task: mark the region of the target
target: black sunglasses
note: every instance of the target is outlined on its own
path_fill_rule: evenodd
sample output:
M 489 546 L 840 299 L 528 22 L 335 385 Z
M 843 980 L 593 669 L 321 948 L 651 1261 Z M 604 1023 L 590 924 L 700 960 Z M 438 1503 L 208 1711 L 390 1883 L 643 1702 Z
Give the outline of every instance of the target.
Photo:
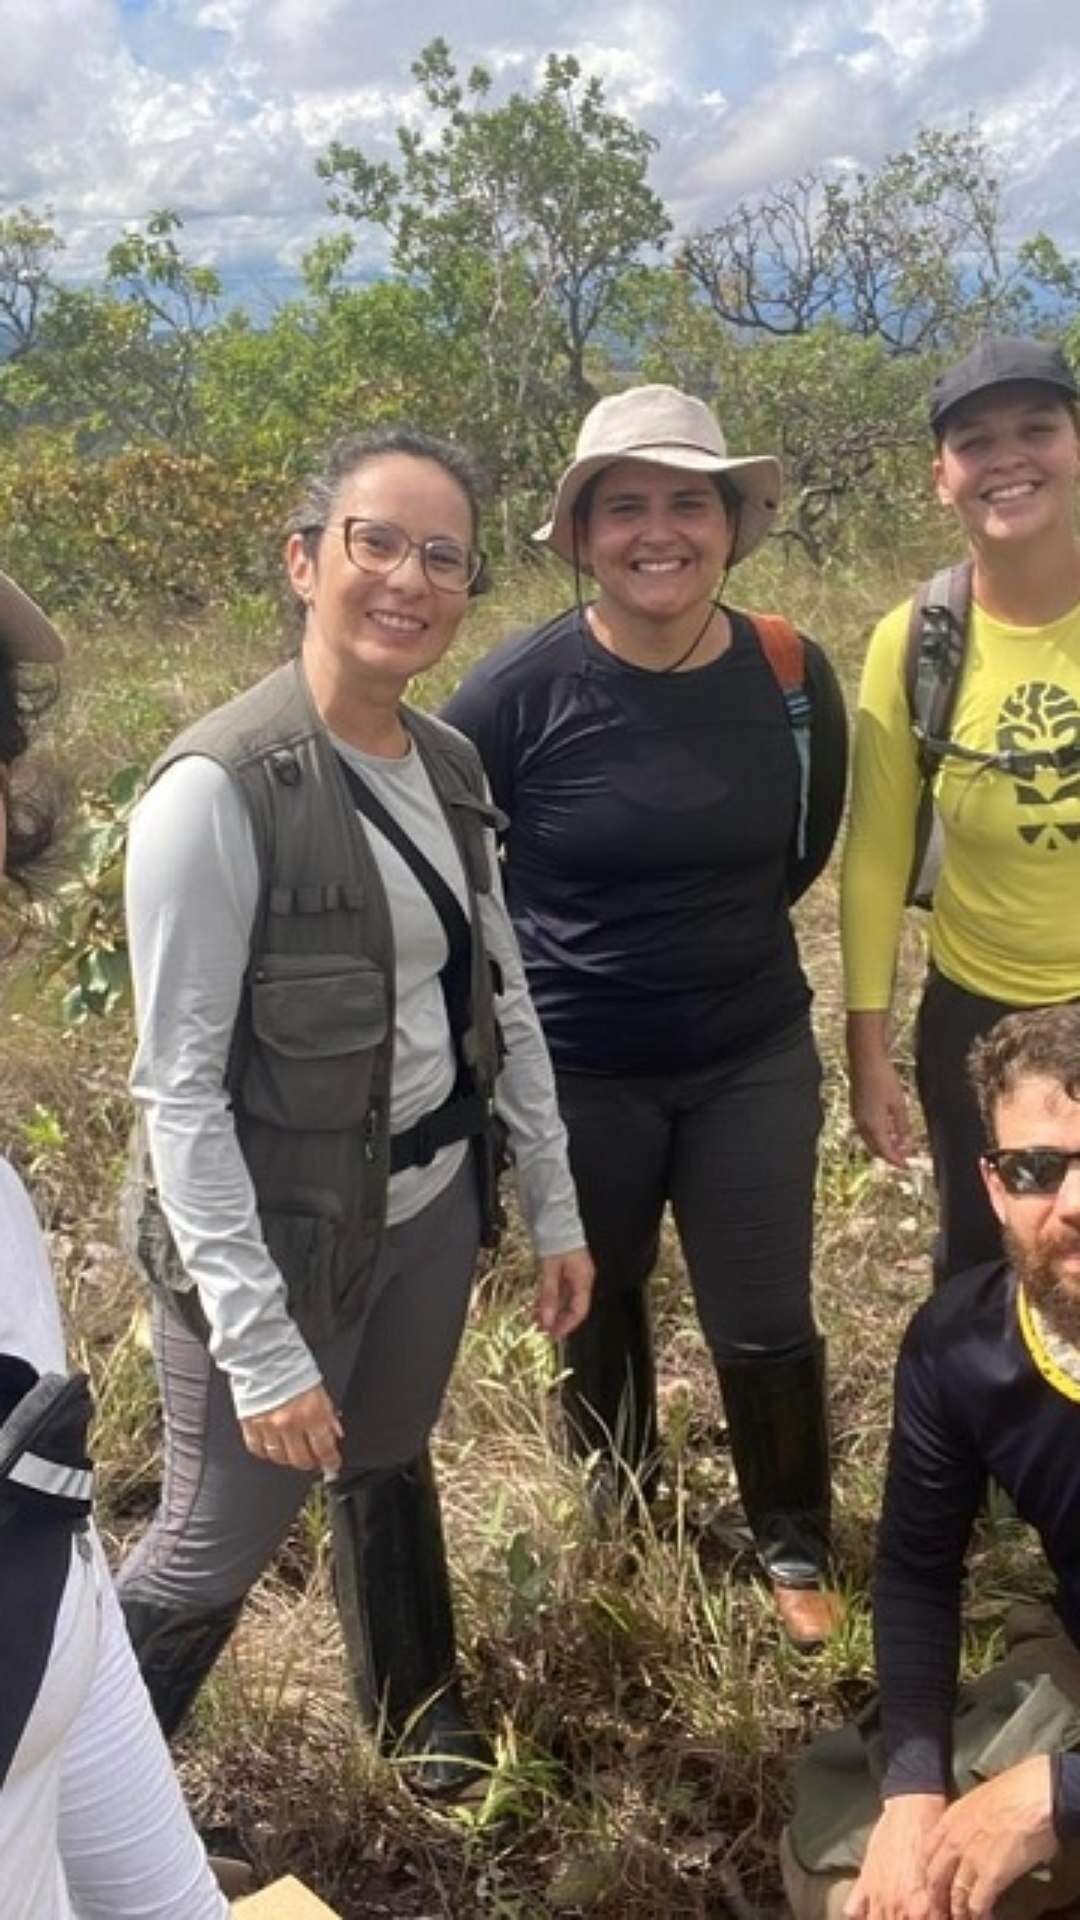
M 987 1151 L 983 1156 L 986 1164 L 997 1172 L 1006 1190 L 1012 1195 L 1053 1195 L 1060 1189 L 1071 1167 L 1080 1164 L 1080 1150 L 1069 1151 L 1050 1147 L 1033 1146 L 1013 1149 L 996 1148 Z

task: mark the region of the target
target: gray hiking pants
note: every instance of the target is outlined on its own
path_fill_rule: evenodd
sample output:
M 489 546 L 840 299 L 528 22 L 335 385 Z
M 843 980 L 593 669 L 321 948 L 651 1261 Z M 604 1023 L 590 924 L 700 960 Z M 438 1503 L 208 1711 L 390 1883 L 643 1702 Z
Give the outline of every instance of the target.
M 122 1595 L 171 1609 L 201 1613 L 241 1600 L 273 1557 L 317 1475 L 259 1460 L 245 1446 L 226 1377 L 171 1302 L 155 1294 L 152 1307 L 154 1357 L 164 1411 L 164 1471 L 159 1509 L 148 1531 L 124 1563 L 117 1580 Z M 387 1231 L 363 1318 L 314 1353 L 328 1390 L 343 1415 L 342 1476 L 406 1463 L 422 1451 L 435 1424 L 462 1334 L 478 1250 L 480 1225 L 473 1160 L 470 1154 L 448 1187 L 415 1217 Z

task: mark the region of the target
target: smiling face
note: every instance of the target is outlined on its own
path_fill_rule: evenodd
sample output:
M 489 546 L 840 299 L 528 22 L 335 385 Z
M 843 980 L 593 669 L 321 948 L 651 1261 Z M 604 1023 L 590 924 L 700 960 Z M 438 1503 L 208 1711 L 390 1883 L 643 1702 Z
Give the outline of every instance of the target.
M 579 532 L 581 560 L 598 581 L 600 610 L 609 621 L 620 614 L 667 624 L 705 608 L 726 565 L 735 531 L 711 476 L 633 460 L 621 460 L 600 472 L 592 494 L 587 523 Z
M 998 1173 L 983 1164 L 983 1176 L 992 1206 L 1001 1223 L 1008 1253 L 1029 1297 L 1056 1330 L 1080 1347 L 1080 1165 L 1071 1164 L 1057 1193 L 1009 1193 Z M 1057 1080 L 1035 1073 L 1021 1078 L 1010 1092 L 997 1100 L 994 1111 L 996 1145 L 1001 1148 L 1053 1147 L 1080 1153 L 1080 1103 L 1072 1099 Z
M 1080 469 L 1080 444 L 1071 411 L 1051 387 L 1029 382 L 1003 385 L 956 407 L 948 416 L 933 473 L 939 501 L 954 510 L 975 547 L 1026 542 L 1047 534 L 1071 534 L 1075 483 Z
M 469 549 L 476 538 L 471 505 L 459 481 L 435 460 L 404 453 L 383 453 L 368 459 L 340 482 L 326 526 L 314 542 L 297 533 L 290 536 L 285 556 L 292 587 L 306 607 L 303 650 L 310 669 L 341 687 L 375 681 L 403 687 L 409 678 L 434 664 L 449 647 L 468 603 L 468 592 L 435 589 L 426 577 L 417 547 L 425 541 L 444 539 Z M 354 564 L 346 552 L 342 525 L 350 517 L 389 523 L 403 530 L 414 545 L 403 562 L 387 575 L 366 572 Z

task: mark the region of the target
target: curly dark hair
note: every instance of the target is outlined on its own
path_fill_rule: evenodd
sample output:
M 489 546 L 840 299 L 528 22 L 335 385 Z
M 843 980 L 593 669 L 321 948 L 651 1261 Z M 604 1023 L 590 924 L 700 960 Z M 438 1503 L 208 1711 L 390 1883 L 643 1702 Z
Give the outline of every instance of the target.
M 1017 1011 L 1002 1017 L 985 1036 L 975 1040 L 968 1054 L 968 1069 L 988 1142 L 995 1142 L 995 1113 L 998 1102 L 1009 1095 L 1024 1078 L 1038 1075 L 1058 1083 L 1071 1100 L 1080 1100 L 1080 1003 L 1070 1002 L 1048 1007 Z
M 60 802 L 51 782 L 39 771 L 29 778 L 18 765 L 29 748 L 37 724 L 54 703 L 60 687 L 55 670 L 19 662 L 5 637 L 0 632 L 0 762 L 7 805 L 7 829 L 4 871 L 8 876 L 21 881 L 53 844 Z

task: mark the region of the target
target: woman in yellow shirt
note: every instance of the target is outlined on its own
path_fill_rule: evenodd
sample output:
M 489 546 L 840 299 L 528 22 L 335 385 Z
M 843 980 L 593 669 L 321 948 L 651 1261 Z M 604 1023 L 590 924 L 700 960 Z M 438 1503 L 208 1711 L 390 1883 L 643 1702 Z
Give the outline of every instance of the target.
M 934 1276 L 939 1279 L 999 1255 L 1000 1241 L 977 1168 L 983 1140 L 965 1063 L 970 1042 L 1010 1009 L 1080 998 L 1080 546 L 1074 526 L 1074 490 L 1080 470 L 1080 390 L 1061 352 L 1040 341 L 1000 337 L 985 340 L 937 380 L 931 404 L 935 490 L 963 527 L 974 563 L 967 647 L 948 739 L 963 752 L 943 756 L 932 783 L 944 852 L 930 919 L 930 965 L 917 1025 L 916 1075 L 931 1145 L 941 1215 Z M 889 1057 L 888 1021 L 899 933 L 913 854 L 921 777 L 905 687 L 909 601 L 886 616 L 872 637 L 864 669 L 855 734 L 851 820 L 841 885 L 852 1113 L 867 1147 L 897 1167 L 907 1163 L 910 1129 L 904 1090 Z M 995 756 L 1031 756 L 1022 768 L 995 763 Z

